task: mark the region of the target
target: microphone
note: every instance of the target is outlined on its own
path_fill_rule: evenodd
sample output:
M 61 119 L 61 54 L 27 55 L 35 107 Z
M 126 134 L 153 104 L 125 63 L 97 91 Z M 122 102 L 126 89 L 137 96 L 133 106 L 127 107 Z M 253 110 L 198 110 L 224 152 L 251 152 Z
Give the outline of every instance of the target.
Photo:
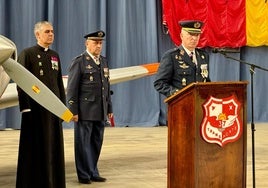
M 212 53 L 223 53 L 221 54 L 230 53 L 240 53 L 240 48 L 213 48 L 212 51 Z

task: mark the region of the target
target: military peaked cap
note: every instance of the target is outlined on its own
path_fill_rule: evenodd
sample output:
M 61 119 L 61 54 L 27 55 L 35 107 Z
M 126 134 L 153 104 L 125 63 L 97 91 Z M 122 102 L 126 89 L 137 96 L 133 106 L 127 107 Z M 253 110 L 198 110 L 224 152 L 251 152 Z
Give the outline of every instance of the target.
M 104 40 L 105 33 L 103 32 L 105 31 L 100 31 L 102 30 L 91 33 L 85 35 L 84 38 L 88 39 L 89 40 Z
M 183 30 L 188 31 L 186 32 L 200 34 L 202 32 L 201 29 L 203 25 L 203 22 L 202 22 L 198 20 L 187 20 L 183 21 L 180 21 L 179 23 Z

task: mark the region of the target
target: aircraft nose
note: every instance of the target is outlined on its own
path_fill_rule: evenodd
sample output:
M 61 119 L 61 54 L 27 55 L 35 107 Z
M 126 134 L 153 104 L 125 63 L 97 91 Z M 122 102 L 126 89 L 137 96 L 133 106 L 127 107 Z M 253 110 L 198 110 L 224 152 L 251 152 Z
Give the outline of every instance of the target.
M 1 65 L 9 58 L 15 53 L 16 56 L 16 46 L 12 41 L 5 37 L 1 35 L 0 36 L 0 65 Z

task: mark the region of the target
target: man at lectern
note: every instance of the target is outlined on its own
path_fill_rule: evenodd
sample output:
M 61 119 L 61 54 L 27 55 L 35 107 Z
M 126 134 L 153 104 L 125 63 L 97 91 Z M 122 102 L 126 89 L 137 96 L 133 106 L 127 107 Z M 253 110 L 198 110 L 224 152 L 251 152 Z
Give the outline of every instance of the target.
M 181 45 L 176 48 L 168 50 L 162 57 L 160 63 L 154 84 L 155 89 L 160 93 L 168 97 L 172 95 L 181 89 L 193 82 L 210 82 L 209 73 L 209 56 L 207 52 L 201 49 L 197 48 L 202 30 L 203 22 L 196 20 L 188 20 L 186 21 L 180 21 L 179 24 L 181 26 L 181 30 L 180 37 L 182 42 Z

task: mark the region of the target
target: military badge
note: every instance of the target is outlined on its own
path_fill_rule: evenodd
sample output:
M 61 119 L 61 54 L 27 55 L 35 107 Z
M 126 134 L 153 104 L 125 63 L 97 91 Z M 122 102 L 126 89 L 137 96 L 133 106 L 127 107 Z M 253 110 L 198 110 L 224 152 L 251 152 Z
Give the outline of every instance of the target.
M 52 69 L 54 70 L 58 70 L 59 69 L 58 65 L 58 61 L 59 62 L 57 57 L 53 57 L 52 55 L 51 59 Z
M 109 69 L 107 68 L 105 68 L 103 69 L 104 73 L 104 77 L 107 78 L 109 77 Z
M 90 65 L 87 65 L 86 68 L 87 69 L 91 69 L 94 68 Z
M 233 94 L 232 96 L 225 98 L 219 99 L 221 98 L 215 98 L 211 96 L 203 105 L 203 118 L 201 126 L 201 135 L 204 140 L 209 143 L 216 143 L 222 147 L 228 143 L 237 141 L 240 137 L 242 133 L 242 127 L 243 125 L 239 114 L 240 112 L 241 105 L 237 99 Z
M 186 86 L 187 82 L 186 84 L 186 78 L 182 78 L 182 86 Z
M 201 74 L 203 78 L 207 78 L 208 77 L 208 73 L 207 64 L 201 64 L 200 69 L 201 67 Z
M 185 51 L 184 50 L 180 50 L 180 54 L 183 56 L 185 53 Z
M 99 32 L 98 33 L 98 37 L 103 37 L 104 35 L 105 34 L 101 31 Z
M 178 66 L 180 66 L 180 68 L 185 69 L 189 68 L 189 66 L 184 63 L 183 64 Z
M 200 28 L 201 26 L 201 24 L 199 22 L 195 22 L 194 24 L 194 28 Z

